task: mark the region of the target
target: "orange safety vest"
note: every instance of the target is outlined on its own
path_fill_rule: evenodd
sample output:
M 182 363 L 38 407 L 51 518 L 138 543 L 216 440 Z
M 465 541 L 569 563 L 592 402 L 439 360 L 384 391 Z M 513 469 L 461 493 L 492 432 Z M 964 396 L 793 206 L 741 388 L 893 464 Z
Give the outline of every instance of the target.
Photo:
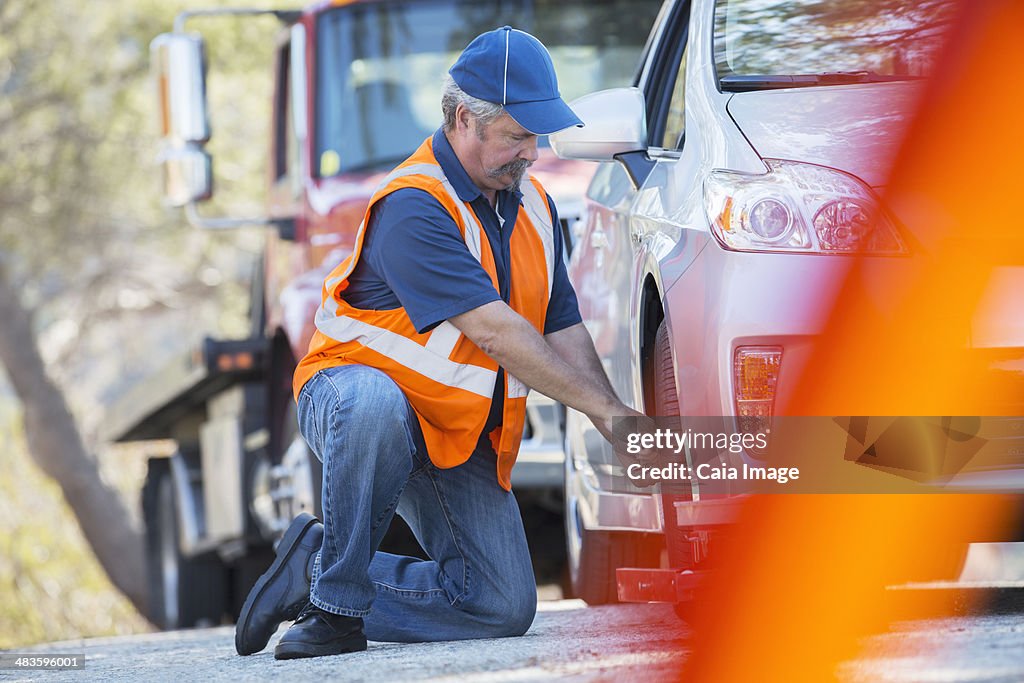
M 418 188 L 431 194 L 453 217 L 471 253 L 489 274 L 496 291 L 499 287 L 494 257 L 482 225 L 469 203 L 461 201 L 433 154 L 430 137 L 411 156 L 386 177 L 372 197 L 358 231 L 353 253 L 327 276 L 308 353 L 296 368 L 293 387 L 296 398 L 303 385 L 319 370 L 339 365 L 356 364 L 377 368 L 389 375 L 402 389 L 418 417 L 430 460 L 441 469 L 464 463 L 473 452 L 490 410 L 498 369 L 496 362 L 446 320 L 427 333 L 418 334 L 403 307 L 385 311 L 356 309 L 343 299 L 349 278 L 359 260 L 372 207 L 390 193 L 403 188 Z M 521 185 L 523 200 L 510 240 L 510 307 L 543 333 L 556 259 L 551 211 L 542 186 L 532 177 Z M 524 427 L 528 387 L 506 371 L 502 424 L 489 435 L 497 455 L 497 479 L 502 488 L 511 490 L 510 473 L 517 457 Z

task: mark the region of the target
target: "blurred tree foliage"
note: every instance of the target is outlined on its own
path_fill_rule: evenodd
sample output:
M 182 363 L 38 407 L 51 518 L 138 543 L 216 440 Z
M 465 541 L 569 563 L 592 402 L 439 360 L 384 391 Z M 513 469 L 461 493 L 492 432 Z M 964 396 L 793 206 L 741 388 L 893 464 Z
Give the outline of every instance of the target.
M 3 469 L 0 478 L 0 649 L 14 648 L 22 645 L 94 635 L 135 633 L 147 630 L 147 623 L 124 597 L 111 587 L 109 580 L 92 556 L 88 545 L 63 501 L 60 487 L 38 469 L 23 448 L 7 445 L 2 454 Z M 23 439 L 14 410 L 0 411 L 0 431 L 17 443 Z M 135 466 L 107 473 L 108 479 L 121 490 L 129 490 L 140 468 Z
M 148 43 L 157 34 L 168 30 L 180 9 L 215 6 L 208 2 L 113 1 L 100 3 L 0 0 L 0 357 L 24 425 L 24 435 L 0 421 L 0 484 L 19 486 L 17 471 L 5 462 L 24 443 L 37 464 L 59 484 L 96 556 L 115 584 L 140 608 L 146 600 L 136 499 L 126 501 L 112 489 L 100 470 L 120 469 L 115 458 L 141 456 L 112 453 L 95 439 L 107 402 L 207 334 L 245 335 L 248 283 L 259 254 L 263 234 L 257 229 L 214 234 L 186 227 L 180 213 L 162 208 L 157 186 L 155 90 L 149 78 Z M 273 35 L 278 28 L 274 19 L 195 19 L 187 26 L 207 37 L 211 59 L 210 92 L 219 198 L 212 210 L 248 215 L 259 212 L 268 129 Z M 50 558 L 64 530 L 18 542 L 17 528 L 5 514 L 3 554 L 33 549 Z M 63 603 L 74 586 L 51 584 L 41 595 Z M 0 603 L 8 603 L 3 593 L 29 584 L 17 580 L 0 586 Z M 0 404 L 12 400 L 0 374 Z M 30 509 L 4 511 L 30 519 Z M 30 574 L 36 564 L 14 564 Z M 245 5 L 236 0 L 216 5 Z

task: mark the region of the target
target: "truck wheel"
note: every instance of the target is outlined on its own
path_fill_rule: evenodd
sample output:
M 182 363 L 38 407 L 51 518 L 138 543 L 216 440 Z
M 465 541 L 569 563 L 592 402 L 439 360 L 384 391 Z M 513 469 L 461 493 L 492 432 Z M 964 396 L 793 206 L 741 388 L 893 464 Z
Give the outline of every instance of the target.
M 162 629 L 186 628 L 220 623 L 226 607 L 226 569 L 216 553 L 208 553 L 195 557 L 182 556 L 179 543 L 178 504 L 174 494 L 169 462 L 165 460 L 150 460 L 142 501 L 146 527 L 146 555 L 150 593 L 149 620 Z
M 649 534 L 625 532 L 606 532 L 583 529 L 574 506 L 566 511 L 566 532 L 569 551 L 567 562 L 572 597 L 582 598 L 588 605 L 598 605 L 618 603 L 616 569 L 623 567 L 657 567 L 660 552 L 658 540 Z
M 657 565 L 657 554 L 651 552 L 652 543 L 643 534 L 624 532 L 605 532 L 583 531 L 579 566 L 575 574 L 573 589 L 575 595 L 590 605 L 597 605 L 618 603 L 616 569 L 628 567 L 651 567 Z
M 579 548 L 576 568 L 570 567 L 570 579 L 574 595 L 582 599 L 589 605 L 599 605 L 617 602 L 617 591 L 615 579 L 615 565 L 613 561 L 613 544 L 609 534 L 600 532 L 581 530 L 579 534 Z

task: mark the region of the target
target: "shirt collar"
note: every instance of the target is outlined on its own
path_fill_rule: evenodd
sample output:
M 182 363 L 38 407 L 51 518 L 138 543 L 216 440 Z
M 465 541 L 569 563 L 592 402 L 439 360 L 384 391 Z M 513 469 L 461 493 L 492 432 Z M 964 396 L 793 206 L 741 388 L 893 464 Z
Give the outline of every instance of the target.
M 445 176 L 451 183 L 460 199 L 465 202 L 471 202 L 483 196 L 481 191 L 470 178 L 455 153 L 441 126 L 434 134 L 432 141 L 432 150 Z M 522 196 L 521 192 L 512 191 L 512 195 L 518 204 Z M 501 197 L 500 206 L 505 206 L 506 197 Z M 502 190 L 499 194 L 508 194 L 510 191 Z

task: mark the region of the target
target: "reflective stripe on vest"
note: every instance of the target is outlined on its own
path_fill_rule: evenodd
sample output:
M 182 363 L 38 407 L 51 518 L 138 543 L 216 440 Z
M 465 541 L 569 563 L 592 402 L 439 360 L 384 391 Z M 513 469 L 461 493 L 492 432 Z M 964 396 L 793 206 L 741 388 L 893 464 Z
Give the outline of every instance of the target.
M 549 299 L 553 285 L 553 276 L 556 258 L 561 258 L 561 254 L 554 254 L 554 238 L 552 220 L 549 206 L 546 197 L 541 195 L 532 178 L 528 178 L 521 188 L 523 199 L 523 206 L 532 222 L 537 229 L 543 243 L 547 272 L 548 291 Z
M 544 246 L 544 255 L 546 265 L 549 300 L 552 290 L 555 258 L 560 258 L 561 254 L 554 254 L 554 243 L 553 228 L 550 211 L 546 197 L 541 194 L 531 179 L 527 179 L 521 186 L 523 198 L 523 206 L 534 225 L 537 229 Z M 527 397 L 530 388 L 506 371 L 508 379 L 508 397 L 513 398 Z
M 385 329 L 345 316 L 329 318 L 318 313 L 316 323 L 321 332 L 338 341 L 345 342 L 357 342 L 382 354 L 426 377 L 439 383 L 471 392 L 485 398 L 492 398 L 497 372 L 469 364 L 461 364 L 445 359 L 451 352 L 459 338 L 458 329 L 446 322 L 433 331 L 427 345 L 428 352 L 424 353 L 424 347 L 408 338 Z M 448 339 L 443 341 L 449 347 L 443 357 L 439 353 L 435 355 L 431 346 L 439 330 L 442 330 L 442 337 L 454 337 L 449 346 Z M 448 335 L 442 328 L 446 325 L 458 334 Z

